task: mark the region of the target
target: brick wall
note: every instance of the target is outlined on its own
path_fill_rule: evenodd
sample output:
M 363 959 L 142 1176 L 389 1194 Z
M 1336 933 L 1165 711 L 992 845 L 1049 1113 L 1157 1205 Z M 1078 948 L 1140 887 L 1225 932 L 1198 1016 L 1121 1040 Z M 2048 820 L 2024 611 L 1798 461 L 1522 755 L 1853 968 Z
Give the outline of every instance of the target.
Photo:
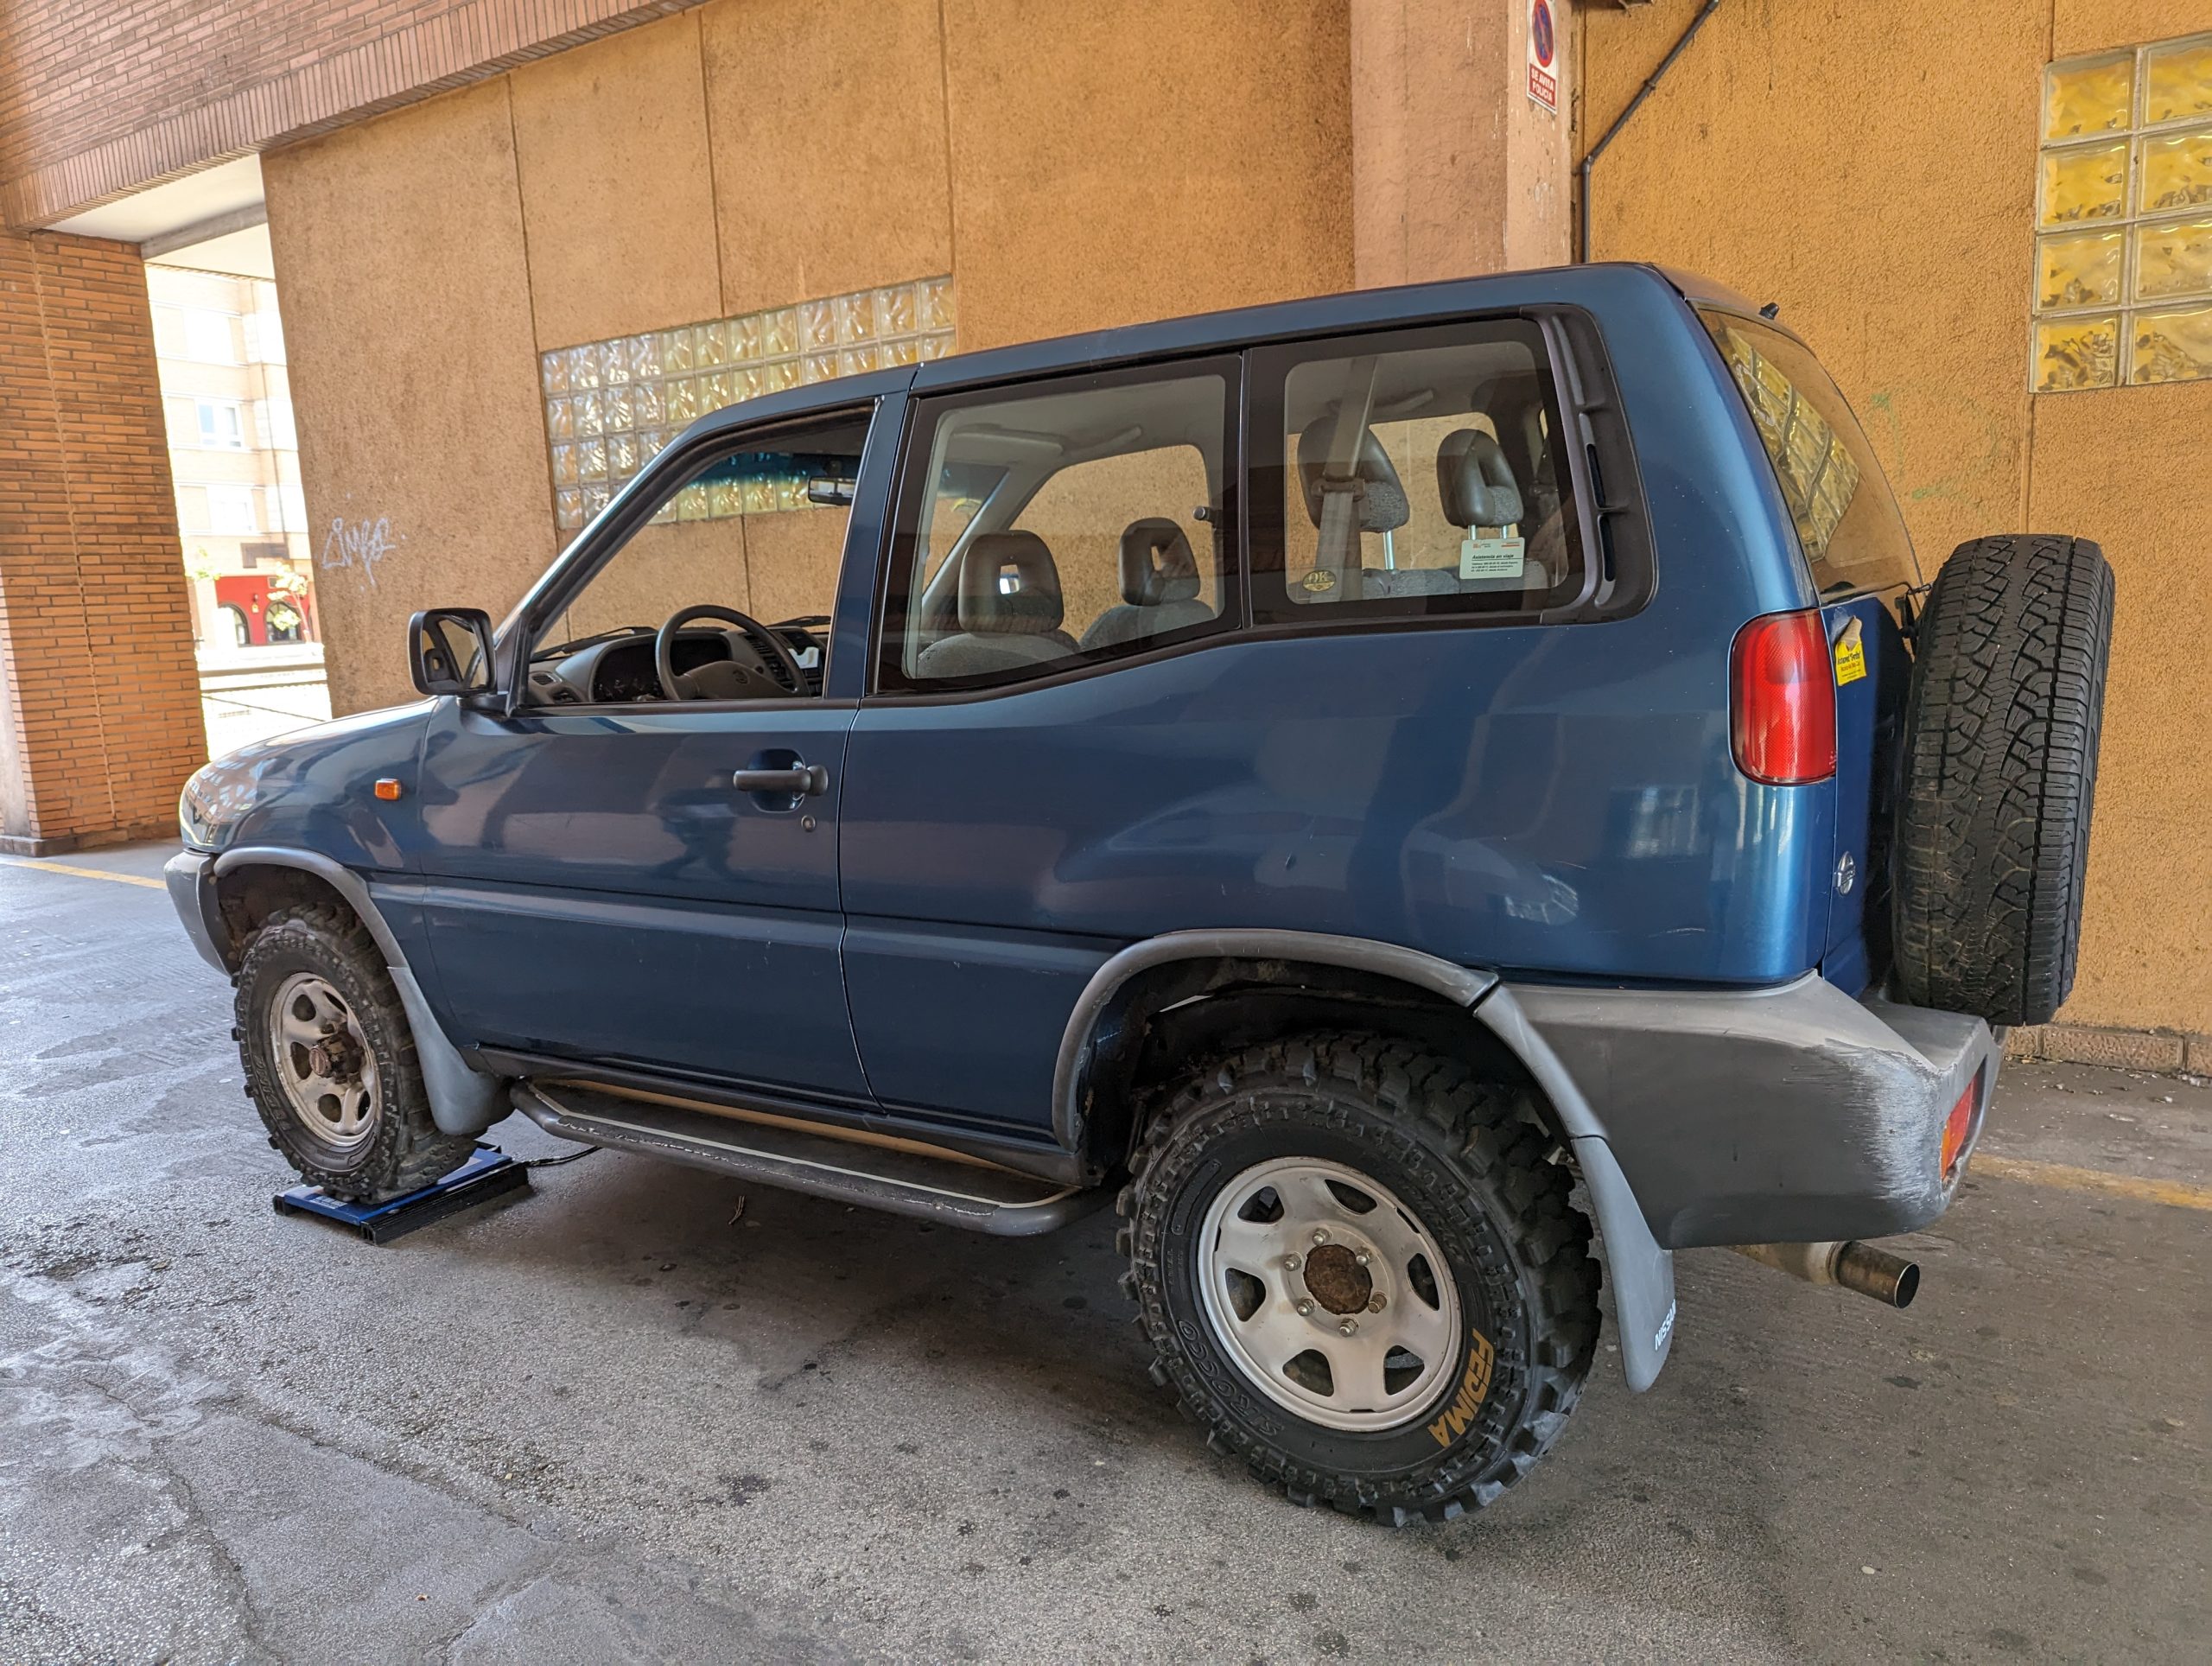
M 35 227 L 153 182 L 450 88 L 552 51 L 684 9 L 698 0 L 12 0 L 0 6 L 0 219 L 14 228 Z
M 205 757 L 205 741 L 143 269 L 133 247 L 86 238 L 0 233 L 0 848 L 37 855 L 127 836 L 171 832 L 181 784 Z

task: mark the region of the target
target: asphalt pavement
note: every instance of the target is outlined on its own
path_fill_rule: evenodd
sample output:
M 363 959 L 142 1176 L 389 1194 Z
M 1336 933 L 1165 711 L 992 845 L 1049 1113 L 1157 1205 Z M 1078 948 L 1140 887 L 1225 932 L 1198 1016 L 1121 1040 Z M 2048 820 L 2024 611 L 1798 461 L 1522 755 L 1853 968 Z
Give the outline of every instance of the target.
M 1926 1276 L 1909 1312 L 1799 1284 L 1719 1250 L 1682 1255 L 1674 1359 L 1651 1393 L 1629 1396 L 1610 1350 L 1554 1454 L 1491 1510 L 1451 1525 L 1395 1531 L 1288 1504 L 1207 1450 L 1147 1377 L 1103 1216 L 1037 1241 L 988 1240 L 609 1153 L 535 1174 L 532 1191 L 378 1249 L 270 1207 L 289 1176 L 243 1097 L 226 982 L 193 954 L 155 877 L 167 850 L 147 847 L 35 863 L 0 860 L 0 1662 L 863 1660 L 2205 1661 L 2212 1650 L 2212 1084 L 2067 1066 L 2012 1065 L 1961 1202 L 1908 1247 Z M 488 1136 L 521 1155 L 563 1148 L 516 1118 Z

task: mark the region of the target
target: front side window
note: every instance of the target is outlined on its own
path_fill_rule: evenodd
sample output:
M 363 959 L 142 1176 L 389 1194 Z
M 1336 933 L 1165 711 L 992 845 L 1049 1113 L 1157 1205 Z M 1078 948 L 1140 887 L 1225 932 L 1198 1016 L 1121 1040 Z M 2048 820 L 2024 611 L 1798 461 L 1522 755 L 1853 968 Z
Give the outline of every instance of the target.
M 887 689 L 916 690 L 1018 682 L 1202 636 L 1224 625 L 1227 578 L 1234 558 L 1224 493 L 1233 401 L 1229 372 L 1211 367 L 1200 373 L 1084 378 L 1027 397 L 982 396 L 941 400 L 921 415 L 926 463 L 906 490 L 893 557 L 882 681 Z
M 1780 485 L 1818 592 L 1824 598 L 1916 586 L 1921 577 L 1908 532 L 1881 468 L 1845 398 L 1808 348 L 1783 331 L 1715 308 L 1700 314 L 1745 403 Z
M 588 581 L 539 631 L 531 652 L 529 697 L 538 703 L 601 703 L 673 699 L 753 699 L 819 694 L 849 514 L 870 416 L 863 410 L 791 426 L 699 456 L 690 467 L 670 470 L 647 519 L 598 565 Z M 669 638 L 674 690 L 659 676 L 656 638 Z
M 1262 355 L 1255 375 L 1274 412 L 1270 437 L 1255 442 L 1255 612 L 1264 621 L 1300 625 L 1436 614 L 1524 614 L 1573 601 L 1585 592 L 1585 558 L 1564 448 L 1559 406 L 1541 334 L 1523 320 L 1501 320 L 1368 344 L 1357 341 Z

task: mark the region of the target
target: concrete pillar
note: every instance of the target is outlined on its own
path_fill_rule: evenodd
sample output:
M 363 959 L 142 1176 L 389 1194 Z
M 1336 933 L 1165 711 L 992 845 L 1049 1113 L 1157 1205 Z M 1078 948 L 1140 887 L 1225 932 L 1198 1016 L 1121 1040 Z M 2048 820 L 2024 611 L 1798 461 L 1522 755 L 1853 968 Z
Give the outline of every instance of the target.
M 1351 0 L 1354 272 L 1359 287 L 1383 286 L 1564 263 L 1571 258 L 1570 115 L 1573 86 L 1567 0 L 1552 0 L 1559 111 L 1537 105 L 1526 91 L 1530 0 Z
M 207 754 L 143 267 L 132 246 L 94 238 L 0 232 L 0 851 L 39 855 L 175 831 L 175 799 L 184 779 Z

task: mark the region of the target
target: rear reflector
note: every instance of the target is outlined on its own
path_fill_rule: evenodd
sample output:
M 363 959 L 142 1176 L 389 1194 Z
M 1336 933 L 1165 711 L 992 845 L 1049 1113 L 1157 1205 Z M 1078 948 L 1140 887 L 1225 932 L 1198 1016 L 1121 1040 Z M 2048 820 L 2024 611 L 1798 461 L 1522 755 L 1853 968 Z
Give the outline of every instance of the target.
M 1941 1150 L 1941 1167 L 1942 1183 L 1948 1186 L 1955 1175 L 1970 1133 L 1979 1080 L 1978 1075 L 1967 1087 L 1949 1113 L 1944 1129 Z
M 1835 692 L 1824 623 L 1819 613 L 1809 611 L 1767 615 L 1751 620 L 1737 635 L 1732 656 L 1732 739 L 1735 761 L 1746 776 L 1770 785 L 1803 785 L 1827 779 L 1836 766 Z

